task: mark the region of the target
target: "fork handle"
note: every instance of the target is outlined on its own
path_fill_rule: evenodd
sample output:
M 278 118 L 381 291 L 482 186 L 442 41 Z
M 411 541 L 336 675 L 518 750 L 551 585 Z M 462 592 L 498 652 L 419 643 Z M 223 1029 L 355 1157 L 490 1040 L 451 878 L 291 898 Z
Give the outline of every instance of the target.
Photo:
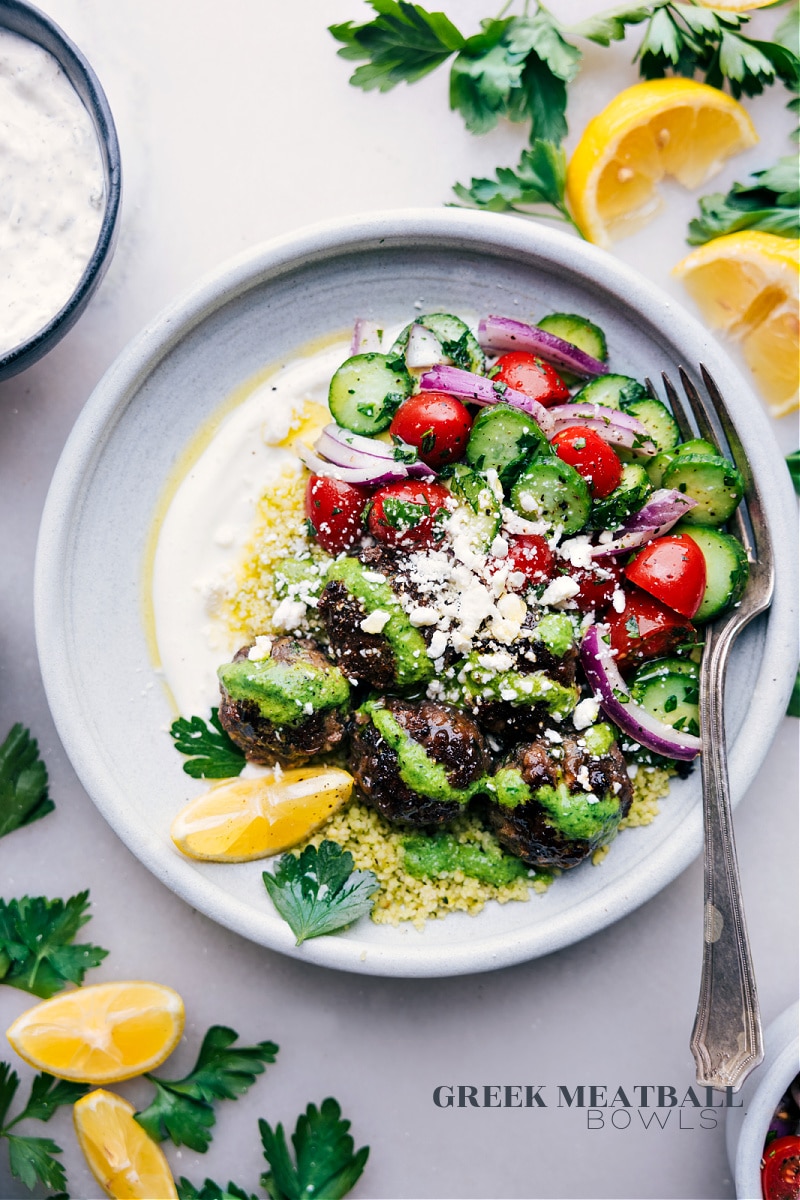
M 703 750 L 701 769 L 705 834 L 704 847 L 704 939 L 700 994 L 690 1045 L 696 1062 L 698 1083 L 720 1089 L 738 1089 L 752 1069 L 763 1060 L 763 1043 L 755 979 L 743 910 L 731 812 L 723 707 L 725 667 L 731 646 L 740 628 L 734 623 L 717 631 L 709 626 L 701 673 L 700 704 Z

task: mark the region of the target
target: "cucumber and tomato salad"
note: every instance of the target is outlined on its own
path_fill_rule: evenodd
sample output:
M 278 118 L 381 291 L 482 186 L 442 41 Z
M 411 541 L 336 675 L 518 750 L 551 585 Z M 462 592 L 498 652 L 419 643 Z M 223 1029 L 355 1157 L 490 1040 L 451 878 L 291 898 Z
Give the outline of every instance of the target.
M 696 637 L 691 623 L 710 620 L 739 599 L 748 579 L 747 559 L 740 543 L 722 528 L 739 504 L 745 487 L 740 473 L 711 443 L 698 438 L 682 444 L 673 415 L 634 378 L 612 373 L 596 374 L 570 396 L 568 371 L 553 366 L 528 349 L 508 349 L 487 364 L 480 342 L 461 319 L 445 312 L 416 317 L 399 335 L 388 354 L 373 352 L 352 355 L 335 372 L 329 388 L 329 407 L 338 425 L 358 435 L 389 434 L 400 462 L 414 457 L 431 470 L 428 480 L 393 480 L 376 489 L 315 474 L 307 491 L 307 515 L 322 548 L 333 554 L 349 549 L 365 530 L 386 544 L 418 550 L 440 542 L 449 498 L 453 495 L 472 512 L 479 546 L 487 553 L 501 528 L 501 507 L 486 480 L 495 472 L 506 504 L 522 518 L 539 522 L 567 537 L 583 532 L 606 538 L 640 512 L 655 489 L 669 489 L 692 500 L 678 527 L 651 540 L 621 568 L 610 556 L 591 568 L 566 567 L 581 588 L 574 602 L 580 612 L 592 607 L 608 622 L 617 659 L 623 670 L 671 653 Z M 413 343 L 415 325 L 428 332 L 427 343 L 441 347 L 439 363 L 453 362 L 460 377 L 484 379 L 477 413 L 461 378 L 452 391 L 419 387 L 419 369 L 408 367 L 404 354 Z M 608 352 L 603 331 L 583 317 L 557 312 L 534 327 L 576 349 L 602 369 Z M 526 583 L 547 581 L 557 569 L 544 537 L 535 546 L 521 537 L 509 539 L 509 551 Z M 622 584 L 626 606 L 620 614 L 609 607 Z M 549 429 L 534 415 L 545 410 L 556 422 Z M 638 429 L 632 442 L 608 432 Z M 493 401 L 485 399 L 487 375 L 493 386 Z M 636 454 L 644 438 L 650 444 L 645 457 Z M 529 411 L 519 405 L 526 397 L 536 402 Z M 569 420 L 558 412 L 567 403 Z

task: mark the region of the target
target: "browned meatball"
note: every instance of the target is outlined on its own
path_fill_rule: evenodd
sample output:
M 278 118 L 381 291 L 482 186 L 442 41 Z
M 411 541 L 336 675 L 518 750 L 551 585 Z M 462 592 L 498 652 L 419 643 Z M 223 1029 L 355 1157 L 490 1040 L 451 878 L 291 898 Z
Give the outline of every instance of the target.
M 469 716 L 449 705 L 426 700 L 415 702 L 389 697 L 381 700 L 369 701 L 356 712 L 352 733 L 349 765 L 358 786 L 369 804 L 394 823 L 419 826 L 443 823 L 459 815 L 484 778 L 490 765 L 481 731 Z
M 329 753 L 343 742 L 348 712 L 349 686 L 339 670 L 329 661 L 312 640 L 283 637 L 273 641 L 268 659 L 251 661 L 248 656 L 251 646 L 245 646 L 237 652 L 232 662 L 219 669 L 221 701 L 219 711 L 220 722 L 233 741 L 242 749 L 250 761 L 271 766 L 276 760 L 286 766 L 297 766 L 313 755 Z
M 632 789 L 624 758 L 616 743 L 606 738 L 595 744 L 603 753 L 592 754 L 586 742 L 592 743 L 592 731 L 585 735 L 563 736 L 560 742 L 544 738 L 518 746 L 499 768 L 494 778 L 496 800 L 487 805 L 488 818 L 500 843 L 510 852 L 532 866 L 569 868 L 576 865 L 612 838 L 632 802 Z M 608 727 L 599 725 L 596 730 L 604 732 Z
M 493 735 L 506 745 L 524 738 L 538 736 L 550 715 L 547 704 L 543 702 L 533 704 L 486 697 L 479 692 L 471 699 L 470 708 L 484 731 Z M 568 687 L 574 684 L 578 655 L 577 646 L 572 646 L 559 658 L 540 641 L 530 640 L 509 648 L 514 660 L 513 671 L 522 676 L 543 672 L 556 683 Z

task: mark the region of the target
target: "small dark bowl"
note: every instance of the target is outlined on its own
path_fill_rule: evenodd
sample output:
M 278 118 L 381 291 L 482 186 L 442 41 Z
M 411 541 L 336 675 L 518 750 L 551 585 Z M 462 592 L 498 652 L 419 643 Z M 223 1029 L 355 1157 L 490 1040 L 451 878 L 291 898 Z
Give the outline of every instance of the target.
M 19 0 L 0 0 L 0 27 L 38 44 L 56 59 L 92 118 L 100 146 L 105 180 L 105 211 L 95 249 L 71 297 L 36 334 L 0 357 L 0 381 L 29 367 L 47 353 L 75 324 L 106 271 L 114 249 L 121 194 L 121 162 L 117 134 L 107 99 L 95 74 L 85 57 L 56 24 L 36 8 Z

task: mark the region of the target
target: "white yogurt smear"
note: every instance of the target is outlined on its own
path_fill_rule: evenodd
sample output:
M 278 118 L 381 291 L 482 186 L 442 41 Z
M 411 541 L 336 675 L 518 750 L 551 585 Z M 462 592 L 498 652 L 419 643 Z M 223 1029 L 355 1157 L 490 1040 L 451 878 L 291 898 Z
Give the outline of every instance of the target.
M 54 57 L 35 43 L 0 28 L 0 356 L 31 338 L 51 320 L 72 295 L 95 249 L 103 219 L 104 177 L 100 146 L 91 117 Z
M 253 534 L 257 503 L 270 483 L 277 478 L 286 464 L 302 466 L 293 451 L 275 445 L 288 435 L 292 419 L 307 399 L 326 406 L 329 381 L 335 370 L 349 356 L 349 342 L 338 342 L 321 352 L 282 367 L 224 419 L 208 446 L 188 470 L 169 506 L 158 537 L 153 569 L 153 607 L 158 648 L 165 679 L 182 714 L 203 716 L 220 700 L 216 670 L 238 649 L 217 610 L 233 580 L 244 551 Z

